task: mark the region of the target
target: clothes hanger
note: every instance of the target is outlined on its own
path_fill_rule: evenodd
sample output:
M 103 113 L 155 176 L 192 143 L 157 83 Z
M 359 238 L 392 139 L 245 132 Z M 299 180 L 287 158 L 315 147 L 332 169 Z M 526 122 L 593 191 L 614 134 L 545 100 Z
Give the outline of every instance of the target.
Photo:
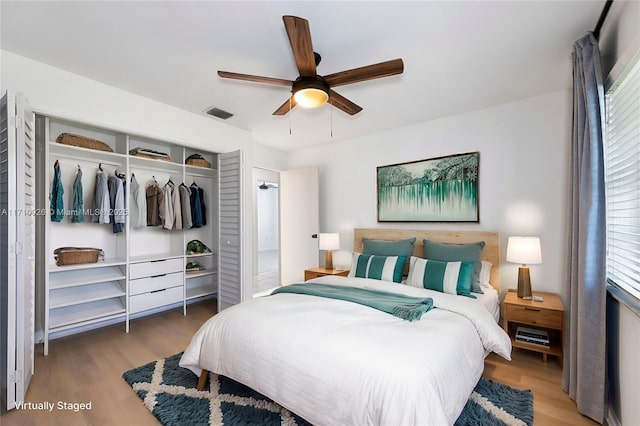
M 103 170 L 102 165 L 100 162 L 98 168 L 102 173 Z

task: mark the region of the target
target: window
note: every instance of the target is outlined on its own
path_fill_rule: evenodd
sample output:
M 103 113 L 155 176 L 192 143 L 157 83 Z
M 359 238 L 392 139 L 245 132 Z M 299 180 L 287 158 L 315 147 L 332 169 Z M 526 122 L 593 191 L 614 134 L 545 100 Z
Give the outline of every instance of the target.
M 640 56 L 638 54 L 606 93 L 606 119 L 604 143 L 607 215 L 607 276 L 608 282 L 624 290 L 640 301 Z

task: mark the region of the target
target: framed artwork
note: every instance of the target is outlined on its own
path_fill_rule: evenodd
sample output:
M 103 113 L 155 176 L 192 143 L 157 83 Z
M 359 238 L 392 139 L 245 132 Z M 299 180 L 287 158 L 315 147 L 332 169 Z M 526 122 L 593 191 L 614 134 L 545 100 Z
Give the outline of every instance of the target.
M 377 167 L 377 212 L 378 222 L 479 222 L 478 191 L 479 152 L 472 152 Z

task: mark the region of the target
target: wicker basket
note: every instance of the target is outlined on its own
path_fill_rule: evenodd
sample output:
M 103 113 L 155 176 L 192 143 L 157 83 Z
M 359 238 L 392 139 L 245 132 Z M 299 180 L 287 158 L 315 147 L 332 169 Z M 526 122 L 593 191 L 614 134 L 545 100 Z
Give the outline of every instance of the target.
M 56 260 L 56 265 L 60 266 L 77 264 L 92 263 L 96 263 L 99 258 L 103 257 L 103 253 L 102 250 L 94 248 L 70 247 L 61 247 L 54 250 L 54 256 Z
M 98 140 L 78 135 L 67 133 L 62 133 L 57 137 L 56 142 L 63 144 L 75 146 L 102 151 L 113 152 L 113 150 L 110 146 L 103 142 Z
M 200 154 L 194 154 L 190 156 L 185 160 L 185 164 L 189 165 L 202 167 L 211 168 L 212 164 L 202 157 Z
M 145 158 L 156 160 L 167 161 L 169 162 L 172 161 L 170 156 L 158 156 L 151 154 L 142 153 L 138 152 L 133 154 L 135 156 Z

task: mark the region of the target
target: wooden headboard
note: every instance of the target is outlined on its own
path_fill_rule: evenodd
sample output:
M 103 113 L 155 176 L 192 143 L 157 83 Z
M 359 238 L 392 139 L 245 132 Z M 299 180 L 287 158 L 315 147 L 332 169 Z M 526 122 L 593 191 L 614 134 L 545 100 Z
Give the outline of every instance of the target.
M 451 231 L 429 230 L 393 229 L 371 228 L 372 229 L 356 228 L 354 231 L 354 252 L 361 252 L 363 247 L 362 238 L 366 238 L 382 240 L 400 240 L 415 237 L 416 239 L 413 250 L 413 256 L 420 257 L 424 257 L 424 249 L 423 240 L 425 239 L 437 242 L 462 244 L 473 243 L 481 241 L 485 241 L 485 246 L 483 250 L 482 260 L 491 262 L 493 266 L 491 270 L 490 283 L 496 290 L 500 291 L 500 243 L 499 234 L 495 232 L 471 231 Z

